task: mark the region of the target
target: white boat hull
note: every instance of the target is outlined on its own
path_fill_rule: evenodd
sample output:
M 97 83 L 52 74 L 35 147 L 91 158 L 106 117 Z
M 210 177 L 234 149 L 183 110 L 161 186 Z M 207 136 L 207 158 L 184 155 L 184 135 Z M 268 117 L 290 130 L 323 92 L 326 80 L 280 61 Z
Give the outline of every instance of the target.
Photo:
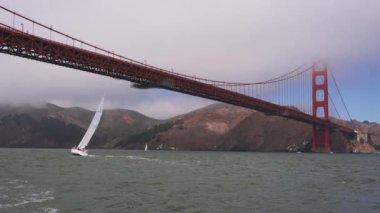
M 71 151 L 72 154 L 78 156 L 88 156 L 87 151 L 85 150 L 80 150 L 76 148 L 72 148 Z

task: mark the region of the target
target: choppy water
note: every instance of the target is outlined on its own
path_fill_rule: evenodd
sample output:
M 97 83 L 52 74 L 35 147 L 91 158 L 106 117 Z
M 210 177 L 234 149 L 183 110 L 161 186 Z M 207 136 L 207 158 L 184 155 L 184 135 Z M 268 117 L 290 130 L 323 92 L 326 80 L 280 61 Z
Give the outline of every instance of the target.
M 0 212 L 44 212 L 48 213 L 63 212 L 264 212 L 380 212 L 380 155 L 328 154 L 249 153 L 235 152 L 183 152 L 103 150 L 90 150 L 92 157 L 77 157 L 69 155 L 69 150 L 45 149 L 0 149 Z

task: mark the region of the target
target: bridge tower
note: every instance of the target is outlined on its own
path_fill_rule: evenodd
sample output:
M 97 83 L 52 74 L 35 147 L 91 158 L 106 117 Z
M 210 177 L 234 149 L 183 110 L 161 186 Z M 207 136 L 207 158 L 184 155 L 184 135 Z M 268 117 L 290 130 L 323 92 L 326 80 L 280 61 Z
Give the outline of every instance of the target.
M 313 117 L 320 117 L 327 121 L 329 118 L 329 110 L 328 112 L 329 107 L 328 82 L 328 74 L 326 66 L 321 70 L 317 70 L 314 64 L 312 75 L 312 101 Z M 330 152 L 329 129 L 327 126 L 313 125 L 313 136 L 312 151 L 317 152 Z

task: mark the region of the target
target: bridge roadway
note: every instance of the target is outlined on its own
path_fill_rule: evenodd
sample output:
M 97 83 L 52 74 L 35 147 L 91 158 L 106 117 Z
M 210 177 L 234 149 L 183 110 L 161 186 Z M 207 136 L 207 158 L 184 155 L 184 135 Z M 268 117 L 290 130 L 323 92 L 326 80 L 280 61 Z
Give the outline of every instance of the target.
M 167 72 L 156 68 L 111 56 L 94 52 L 70 45 L 65 44 L 43 38 L 20 31 L 5 25 L 0 25 L 0 52 L 8 54 L 71 68 L 129 81 L 139 84 L 162 88 L 222 102 L 256 110 L 273 115 L 280 116 L 310 124 L 325 127 L 334 128 L 353 136 L 356 132 L 352 129 L 333 122 L 322 119 L 285 106 L 278 105 L 245 95 L 228 90 L 179 75 L 171 72 Z

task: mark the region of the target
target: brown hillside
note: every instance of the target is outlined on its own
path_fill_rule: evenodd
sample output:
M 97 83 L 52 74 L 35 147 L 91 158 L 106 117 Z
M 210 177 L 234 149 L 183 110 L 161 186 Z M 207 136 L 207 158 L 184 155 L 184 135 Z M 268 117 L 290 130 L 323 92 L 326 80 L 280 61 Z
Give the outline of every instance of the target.
M 149 143 L 150 149 L 155 149 L 161 146 L 164 149 L 195 150 L 214 150 L 222 142 L 222 137 L 239 123 L 254 111 L 242 108 L 224 104 L 214 104 L 209 106 L 171 119 L 168 123 L 176 121 L 176 124 L 171 126 L 167 129 L 156 131 L 152 133 L 152 137 L 146 138 L 149 140 L 137 141 L 132 139 L 124 141 L 117 146 L 127 148 L 142 148 L 145 143 Z

